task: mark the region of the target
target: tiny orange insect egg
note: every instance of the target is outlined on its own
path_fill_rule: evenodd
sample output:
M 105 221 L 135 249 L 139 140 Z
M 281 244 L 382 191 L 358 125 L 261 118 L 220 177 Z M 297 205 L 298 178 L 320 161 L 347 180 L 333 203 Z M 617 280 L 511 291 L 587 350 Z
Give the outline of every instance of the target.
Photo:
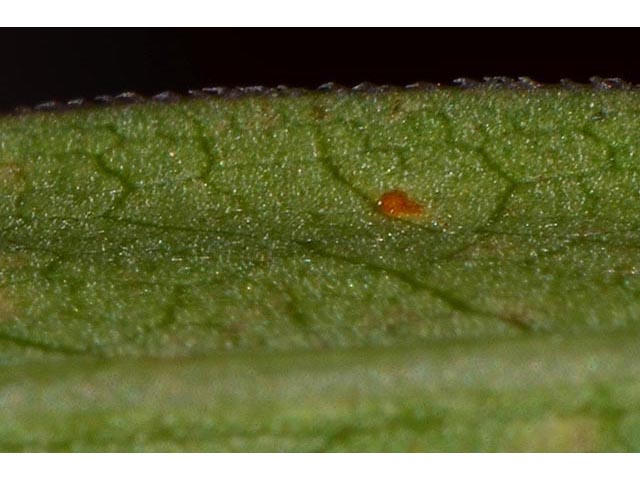
M 383 194 L 380 198 L 377 203 L 379 210 L 384 214 L 390 217 L 396 218 L 420 216 L 424 213 L 424 207 L 417 202 L 409 198 L 407 194 L 400 190 L 393 190 Z

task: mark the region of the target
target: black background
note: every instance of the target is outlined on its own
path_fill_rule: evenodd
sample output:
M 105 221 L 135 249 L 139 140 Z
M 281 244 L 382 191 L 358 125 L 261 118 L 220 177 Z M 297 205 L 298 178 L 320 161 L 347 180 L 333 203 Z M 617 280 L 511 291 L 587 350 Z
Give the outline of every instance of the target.
M 578 29 L 359 29 L 4 29 L 0 31 L 0 109 L 4 111 L 52 100 L 64 101 L 78 97 L 91 98 L 97 95 L 134 91 L 144 95 L 152 95 L 165 90 L 186 93 L 188 89 L 214 86 L 285 85 L 312 88 L 329 81 L 351 86 L 364 81 L 380 84 L 403 85 L 419 81 L 449 84 L 457 77 L 481 79 L 486 76 L 527 76 L 546 83 L 555 83 L 564 78 L 586 83 L 591 76 L 623 78 L 634 83 L 640 83 L 639 56 L 632 51 L 637 43 L 636 30 Z

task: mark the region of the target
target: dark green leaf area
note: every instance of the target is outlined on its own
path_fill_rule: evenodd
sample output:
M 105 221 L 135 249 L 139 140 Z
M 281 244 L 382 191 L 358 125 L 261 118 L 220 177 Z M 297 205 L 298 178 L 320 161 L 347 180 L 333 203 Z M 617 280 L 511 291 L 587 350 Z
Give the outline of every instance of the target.
M 550 333 L 601 332 L 636 328 L 640 317 L 640 135 L 640 97 L 634 92 L 587 92 L 546 89 L 532 92 L 500 90 L 408 92 L 367 95 L 307 95 L 295 98 L 254 97 L 189 101 L 168 106 L 149 104 L 7 118 L 0 121 L 0 339 L 4 361 L 18 361 L 27 356 L 83 354 L 102 356 L 182 356 L 230 350 L 311 350 L 363 346 L 385 346 L 471 338 L 486 339 Z M 399 189 L 424 206 L 423 214 L 399 219 L 383 215 L 376 206 L 382 193 Z

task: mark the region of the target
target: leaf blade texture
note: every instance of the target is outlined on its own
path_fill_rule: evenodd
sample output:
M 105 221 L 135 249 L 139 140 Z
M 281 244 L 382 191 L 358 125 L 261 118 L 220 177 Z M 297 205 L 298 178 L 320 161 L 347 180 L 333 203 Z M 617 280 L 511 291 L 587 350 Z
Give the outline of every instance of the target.
M 459 363 L 469 365 L 464 349 L 481 348 L 488 359 L 504 348 L 519 367 L 504 375 L 507 393 L 516 391 L 526 365 L 518 361 L 518 350 L 502 345 L 547 345 L 551 355 L 571 365 L 586 365 L 590 356 L 580 345 L 599 344 L 598 362 L 608 362 L 602 345 L 627 345 L 621 373 L 605 366 L 599 379 L 608 393 L 620 381 L 626 398 L 633 398 L 635 359 L 627 352 L 637 340 L 639 271 L 640 176 L 637 92 L 546 89 L 531 91 L 486 88 L 364 94 L 310 94 L 294 97 L 251 96 L 240 98 L 204 99 L 165 105 L 151 103 L 9 117 L 0 119 L 0 360 L 6 367 L 4 391 L 12 391 L 11 367 L 63 370 L 60 376 L 80 381 L 73 362 L 107 362 L 89 369 L 90 384 L 101 392 L 100 367 L 124 376 L 129 369 L 148 371 L 162 382 L 180 384 L 178 397 L 188 403 L 194 382 L 177 383 L 180 367 L 170 367 L 175 376 L 162 374 L 159 365 L 195 361 L 188 374 L 199 379 L 216 362 L 233 362 L 234 355 L 253 355 L 286 369 L 280 358 L 311 358 L 280 381 L 295 392 L 296 381 L 340 350 L 359 373 L 382 368 L 387 357 L 402 371 L 411 365 L 401 351 L 421 352 L 438 365 L 452 348 Z M 463 435 L 444 443 L 416 435 L 416 449 L 612 449 L 633 449 L 636 439 L 611 434 L 606 415 L 575 407 L 565 419 L 554 406 L 550 415 L 531 420 L 542 433 L 508 443 L 492 441 L 464 444 Z M 249 439 L 235 444 L 214 426 L 195 444 L 175 432 L 196 418 L 181 417 L 161 441 L 121 436 L 117 448 L 129 449 L 269 449 L 268 444 Z M 402 428 L 390 444 L 375 440 L 382 430 L 357 431 L 358 417 L 344 414 L 344 432 L 331 440 L 301 442 L 272 438 L 276 449 L 408 449 Z M 40 436 L 5 446 L 9 449 L 55 449 L 56 411 L 48 411 Z M 413 209 L 410 215 L 385 215 L 378 206 L 388 192 L 403 192 Z M 418 424 L 437 432 L 444 424 L 413 396 L 413 409 L 432 419 Z M 378 412 L 386 387 L 377 385 L 367 390 L 363 404 Z M 70 435 L 58 449 L 108 449 L 108 443 L 76 441 Z M 630 404 L 622 406 L 615 430 L 623 431 L 636 414 Z M 116 419 L 126 418 L 126 403 L 115 390 L 111 408 Z M 135 410 L 154 418 L 147 385 Z M 451 386 L 466 403 L 463 369 L 457 369 Z M 602 396 L 583 370 L 576 382 L 596 392 L 589 401 Z M 70 418 L 83 408 L 68 398 L 60 400 Z M 246 400 L 254 418 L 261 418 L 262 402 Z M 548 361 L 539 373 L 559 380 L 555 367 Z M 468 433 L 478 428 L 471 415 L 459 430 Z M 560 439 L 555 444 L 540 440 L 547 430 Z M 93 433 L 110 429 L 96 420 Z M 57 382 L 46 380 L 42 389 L 56 389 Z M 539 405 L 524 416 L 543 415 Z M 482 397 L 469 402 L 481 411 Z M 404 397 L 398 394 L 391 401 L 396 408 Z M 513 418 L 499 428 L 515 429 Z M 553 337 L 570 343 L 553 347 Z M 494 388 L 486 395 L 503 395 Z

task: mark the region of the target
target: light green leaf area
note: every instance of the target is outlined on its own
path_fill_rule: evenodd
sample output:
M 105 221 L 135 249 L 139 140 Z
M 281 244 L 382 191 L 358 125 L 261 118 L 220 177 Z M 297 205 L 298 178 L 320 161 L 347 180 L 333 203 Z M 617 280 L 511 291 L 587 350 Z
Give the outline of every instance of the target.
M 172 104 L 149 103 L 0 118 L 0 450 L 186 450 L 191 451 L 322 450 L 639 450 L 640 438 L 640 95 L 635 91 L 541 89 L 532 91 L 485 88 L 468 90 L 403 91 L 371 94 L 314 94 L 190 100 Z M 401 190 L 423 207 L 422 214 L 397 218 L 383 214 L 377 202 L 385 192 Z

